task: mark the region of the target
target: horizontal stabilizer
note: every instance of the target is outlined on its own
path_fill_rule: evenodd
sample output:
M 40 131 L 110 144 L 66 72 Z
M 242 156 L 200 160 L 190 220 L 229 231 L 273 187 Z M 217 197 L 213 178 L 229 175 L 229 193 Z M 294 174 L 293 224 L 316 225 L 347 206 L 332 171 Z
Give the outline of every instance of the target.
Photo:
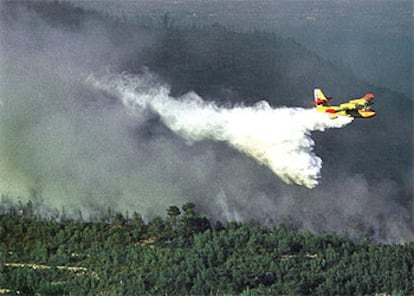
M 315 89 L 314 90 L 314 102 L 313 100 L 312 104 L 317 105 L 323 104 L 324 105 L 328 105 L 330 99 L 325 96 L 321 90 L 322 89 L 317 88 Z

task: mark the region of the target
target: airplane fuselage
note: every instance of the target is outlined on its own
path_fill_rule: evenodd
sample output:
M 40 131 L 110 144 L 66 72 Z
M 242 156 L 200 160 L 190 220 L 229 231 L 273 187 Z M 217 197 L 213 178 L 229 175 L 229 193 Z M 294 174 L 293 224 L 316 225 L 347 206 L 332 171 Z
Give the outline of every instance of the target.
M 356 99 L 351 100 L 345 103 L 339 105 L 335 105 L 331 106 L 329 103 L 330 99 L 324 96 L 324 95 L 320 89 L 314 89 L 314 97 L 315 99 L 314 104 L 316 108 L 316 111 L 323 113 L 328 113 L 331 119 L 336 119 L 339 115 L 344 116 L 356 118 L 370 118 L 375 116 L 376 112 L 370 108 L 373 104 L 373 94 L 367 93 L 364 97 Z
M 355 108 L 343 109 L 342 107 L 338 106 L 326 106 L 318 105 L 320 106 L 316 106 L 316 111 L 323 113 L 329 113 L 331 118 L 335 118 L 339 115 L 341 116 L 345 116 L 357 118 L 369 118 L 373 117 L 377 114 L 374 110 L 370 109 L 362 109 L 364 108 L 359 109 Z

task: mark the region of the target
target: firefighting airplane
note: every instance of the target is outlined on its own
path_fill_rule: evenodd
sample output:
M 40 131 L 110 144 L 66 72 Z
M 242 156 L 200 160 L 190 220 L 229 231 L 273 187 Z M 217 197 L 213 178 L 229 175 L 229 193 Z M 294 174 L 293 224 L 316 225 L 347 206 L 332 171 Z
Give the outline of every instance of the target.
M 316 111 L 324 113 L 328 113 L 331 119 L 334 119 L 338 117 L 338 115 L 356 118 L 370 118 L 375 116 L 376 112 L 370 108 L 373 104 L 374 95 L 371 93 L 366 94 L 361 98 L 351 100 L 346 103 L 341 104 L 337 106 L 333 106 L 329 105 L 330 98 L 327 98 L 320 89 L 314 89 L 314 102 L 311 102 L 316 106 Z

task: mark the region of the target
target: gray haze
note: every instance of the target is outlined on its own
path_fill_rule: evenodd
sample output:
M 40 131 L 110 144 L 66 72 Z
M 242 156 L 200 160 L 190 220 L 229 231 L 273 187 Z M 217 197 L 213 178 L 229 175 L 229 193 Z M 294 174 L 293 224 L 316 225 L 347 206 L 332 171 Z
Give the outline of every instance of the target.
M 194 0 L 175 1 L 170 0 L 136 1 L 122 0 L 118 1 L 104 0 L 70 0 L 81 7 L 94 8 L 109 14 L 133 20 L 139 15 L 149 15 L 155 23 L 167 13 L 173 24 L 180 25 L 206 25 L 219 24 L 227 26 L 237 31 L 246 31 L 263 30 L 276 33 L 282 36 L 293 38 L 311 50 L 351 71 L 361 79 L 402 93 L 414 100 L 413 53 L 414 3 L 410 0 L 348 0 L 334 1 L 312 0 L 253 0 L 202 1 Z
M 14 200 L 30 198 L 41 204 L 74 213 L 80 208 L 86 218 L 96 218 L 102 210 L 111 207 L 122 212 L 135 210 L 142 213 L 146 219 L 163 214 L 169 205 L 194 202 L 211 218 L 226 220 L 244 220 L 253 219 L 266 224 L 290 224 L 314 231 L 334 231 L 346 233 L 355 238 L 368 233 L 378 241 L 399 242 L 414 240 L 412 189 L 411 175 L 407 175 L 402 185 L 391 178 L 380 176 L 374 182 L 362 172 L 356 172 L 343 164 L 337 166 L 330 151 L 316 145 L 318 152 L 327 157 L 320 185 L 312 190 L 294 185 L 286 185 L 265 167 L 220 142 L 204 141 L 189 144 L 157 121 L 157 115 L 149 110 L 134 112 L 124 107 L 118 99 L 96 90 L 85 83 L 88 76 L 122 71 L 124 63 L 132 58 L 139 60 L 143 50 L 157 41 L 158 36 L 139 30 L 129 31 L 128 42 L 117 43 L 106 24 L 94 18 L 87 19 L 74 29 L 51 24 L 32 11 L 21 7 L 9 14 L 2 12 L 0 35 L 0 191 Z M 411 199 L 402 201 L 398 198 L 403 190 Z M 327 132 L 327 138 L 340 134 L 335 130 Z M 364 123 L 350 124 L 347 129 L 357 128 Z M 349 142 L 350 155 L 357 151 Z M 323 138 L 325 134 L 319 134 L 318 139 Z

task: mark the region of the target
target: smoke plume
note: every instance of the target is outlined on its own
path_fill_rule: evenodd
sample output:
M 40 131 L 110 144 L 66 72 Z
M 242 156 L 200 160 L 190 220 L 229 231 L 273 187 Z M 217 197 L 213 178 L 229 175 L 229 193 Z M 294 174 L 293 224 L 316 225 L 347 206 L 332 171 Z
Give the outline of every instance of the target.
M 310 136 L 312 131 L 323 131 L 328 128 L 340 128 L 351 122 L 352 118 L 340 117 L 335 120 L 330 119 L 327 115 L 318 113 L 311 109 L 281 107 L 273 108 L 265 101 L 261 101 L 250 107 L 245 106 L 223 107 L 219 106 L 213 102 L 206 102 L 194 92 L 190 92 L 178 98 L 170 96 L 169 87 L 156 81 L 154 77 L 147 71 L 141 75 L 131 75 L 125 74 L 111 75 L 101 78 L 89 77 L 88 81 L 97 88 L 106 91 L 120 99 L 126 107 L 139 111 L 148 108 L 157 113 L 164 124 L 190 142 L 208 139 L 225 142 L 271 169 L 281 179 L 287 183 L 294 183 L 312 188 L 317 185 L 321 167 L 323 162 L 313 151 L 314 142 Z
M 398 96 L 346 78 L 344 74 L 294 44 L 280 40 L 262 44 L 260 36 L 230 33 L 212 28 L 210 32 L 187 30 L 179 32 L 146 29 L 75 11 L 55 1 L 49 3 L 48 10 L 32 1 L 2 1 L 0 23 L 0 190 L 3 206 L 8 199 L 14 202 L 32 200 L 36 214 L 50 216 L 60 212 L 61 216 L 77 218 L 80 213 L 85 220 L 99 220 L 108 208 L 125 213 L 137 210 L 147 220 L 164 213 L 168 206 L 194 202 L 200 211 L 213 221 L 250 220 L 273 226 L 283 223 L 311 231 L 345 233 L 354 238 L 360 238 L 366 234 L 380 242 L 405 242 L 414 240 L 414 208 L 412 189 L 412 104 Z M 350 118 L 331 119 L 310 109 L 278 107 L 283 105 L 304 106 L 311 100 L 312 88 L 321 85 L 327 94 L 347 98 L 369 90 L 375 93 L 378 116 L 371 120 L 355 120 L 349 128 L 332 130 L 346 125 Z M 263 97 L 270 102 L 251 103 L 257 97 Z M 139 71 L 146 65 L 152 73 Z M 124 72 L 141 74 L 107 74 Z M 301 185 L 287 185 L 283 181 Z

